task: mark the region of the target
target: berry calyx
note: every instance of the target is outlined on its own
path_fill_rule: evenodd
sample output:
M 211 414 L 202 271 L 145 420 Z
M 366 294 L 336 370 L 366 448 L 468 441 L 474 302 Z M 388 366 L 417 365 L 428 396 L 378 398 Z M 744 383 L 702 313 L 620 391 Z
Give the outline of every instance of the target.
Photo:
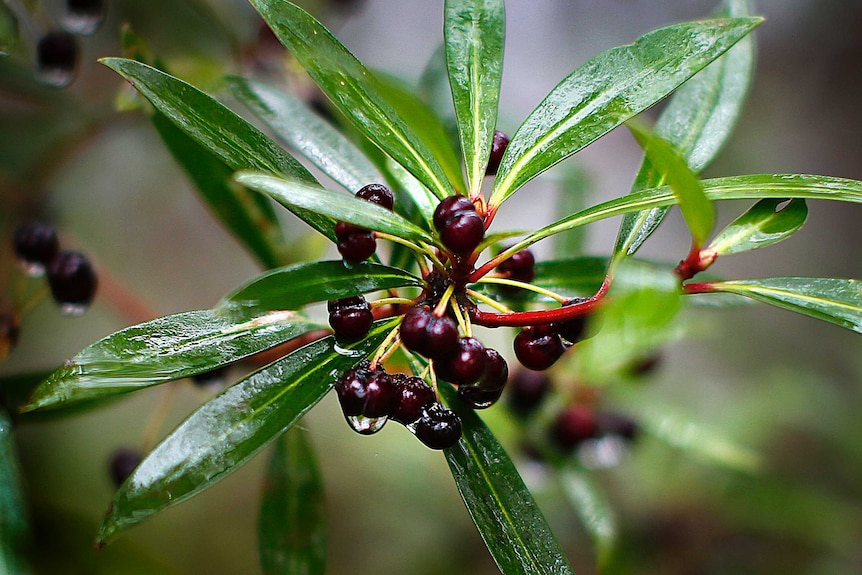
M 54 228 L 46 224 L 38 222 L 31 222 L 20 226 L 16 229 L 13 239 L 13 247 L 16 257 L 26 264 L 38 264 L 42 271 L 59 253 L 59 241 Z
M 365 186 L 356 192 L 355 197 L 371 202 L 392 211 L 394 207 L 394 196 L 391 190 L 385 185 L 376 183 L 372 183 Z
M 423 444 L 432 449 L 442 450 L 455 445 L 461 437 L 462 425 L 460 417 L 454 412 L 443 407 L 436 402 L 428 408 L 422 416 L 416 421 L 414 433 Z
M 443 379 L 459 386 L 472 384 L 478 382 L 485 372 L 487 361 L 486 349 L 480 341 L 471 337 L 458 338 L 456 351 L 450 356 L 434 362 L 435 371 Z
M 596 438 L 600 435 L 596 413 L 589 407 L 582 405 L 571 405 L 561 412 L 556 419 L 552 428 L 552 438 L 557 445 L 565 450 L 573 449 L 588 439 Z
M 509 138 L 503 131 L 495 130 L 492 142 L 492 145 L 486 169 L 486 175 L 496 175 L 505 151 L 509 143 Z
M 462 196 L 450 196 L 442 201 L 435 210 L 433 222 L 436 229 L 444 246 L 458 256 L 464 256 L 470 254 L 481 242 L 484 236 L 484 219 L 476 212 L 475 207 L 470 200 Z
M 404 315 L 400 325 L 400 336 L 402 344 L 409 350 L 420 354 L 430 359 L 445 358 L 456 352 L 458 345 L 458 331 L 456 323 L 449 317 L 437 317 L 426 306 L 416 306 L 407 311 Z
M 66 250 L 61 252 L 51 263 L 48 269 L 47 278 L 52 295 L 57 303 L 77 306 L 86 306 L 93 300 L 97 287 L 97 277 L 90 261 L 84 254 L 73 250 Z
M 425 410 L 437 401 L 434 391 L 422 378 L 400 374 L 392 374 L 392 381 L 395 389 L 390 418 L 405 425 L 412 423 L 419 419 Z
M 525 249 L 516 253 L 511 257 L 500 264 L 497 269 L 500 273 L 504 274 L 510 279 L 528 283 L 533 280 L 535 273 L 534 269 L 535 263 L 535 259 L 532 253 L 529 249 Z
M 517 334 L 514 340 L 513 345 L 516 357 L 524 367 L 536 371 L 542 371 L 552 366 L 563 354 L 566 349 L 558 333 L 549 326 L 543 326 L 527 327 Z
M 374 319 L 370 306 L 362 295 L 328 302 L 329 316 L 328 321 L 338 339 L 345 341 L 353 341 L 363 338 L 369 331 Z

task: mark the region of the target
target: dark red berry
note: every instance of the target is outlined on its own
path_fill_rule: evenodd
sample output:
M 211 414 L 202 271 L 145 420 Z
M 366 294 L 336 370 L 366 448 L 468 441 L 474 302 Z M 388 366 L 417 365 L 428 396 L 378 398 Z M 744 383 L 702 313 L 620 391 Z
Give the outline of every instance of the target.
M 48 269 L 47 277 L 53 298 L 59 303 L 80 306 L 88 305 L 92 300 L 95 294 L 97 286 L 97 277 L 87 256 L 77 251 L 67 250 L 61 252 L 51 263 Z
M 599 429 L 596 414 L 591 408 L 583 405 L 571 405 L 559 414 L 552 428 L 552 438 L 559 446 L 567 450 L 578 446 L 585 440 L 599 437 Z
M 341 408 L 345 416 L 358 416 L 362 414 L 364 404 L 366 395 L 367 377 L 369 370 L 359 367 L 357 368 L 348 370 L 341 374 L 335 384 L 335 388 Z
M 402 319 L 400 330 L 401 342 L 407 349 L 432 359 L 447 357 L 457 351 L 458 339 L 458 333 L 457 326 L 451 318 L 435 316 L 428 307 L 416 306 L 407 311 Z
M 526 328 L 516 335 L 514 342 L 514 350 L 517 358 L 523 366 L 531 370 L 540 371 L 547 369 L 557 361 L 565 351 L 565 347 L 558 333 L 548 326 L 536 326 Z
M 415 423 L 415 435 L 423 444 L 432 449 L 444 449 L 455 445 L 461 437 L 462 425 L 460 417 L 455 413 L 435 403 L 427 409 L 423 415 Z
M 77 43 L 73 35 L 64 31 L 52 31 L 40 38 L 37 44 L 37 60 L 39 69 L 44 73 L 58 72 L 69 73 L 73 71 L 76 65 L 78 56 L 78 48 Z
M 508 383 L 508 404 L 511 410 L 517 414 L 523 416 L 527 415 L 539 407 L 549 390 L 551 385 L 550 380 L 544 372 L 520 369 Z
M 405 425 L 412 423 L 419 419 L 426 408 L 436 402 L 436 396 L 433 390 L 425 381 L 418 377 L 408 376 L 401 374 L 392 374 L 392 380 L 395 391 L 390 418 Z
M 470 385 L 463 385 L 458 388 L 458 395 L 461 400 L 474 409 L 484 409 L 494 404 L 501 396 L 508 377 L 508 367 L 504 358 L 495 349 L 485 348 L 485 371 L 477 383 Z
M 353 341 L 363 338 L 369 331 L 374 319 L 370 306 L 362 295 L 329 301 L 327 305 L 329 312 L 329 323 L 338 339 L 346 341 Z
M 141 461 L 143 456 L 138 450 L 131 448 L 120 448 L 115 451 L 110 458 L 109 469 L 110 476 L 115 486 L 119 487 L 132 473 Z
M 385 208 L 391 211 L 394 207 L 394 195 L 388 187 L 382 184 L 374 183 L 365 186 L 356 192 L 355 196 Z
M 46 267 L 59 253 L 59 242 L 54 228 L 44 223 L 32 222 L 20 226 L 16 229 L 13 239 L 13 248 L 17 257 L 24 262 L 30 264 L 36 263 Z
M 586 332 L 587 316 L 579 316 L 566 321 L 554 324 L 554 329 L 567 341 L 573 344 L 582 340 Z
M 371 231 L 357 233 L 338 239 L 336 246 L 340 254 L 345 260 L 353 262 L 358 262 L 366 260 L 374 254 L 376 250 L 376 241 Z
M 393 402 L 395 390 L 389 375 L 381 369 L 371 370 L 364 363 L 356 368 L 348 370 L 342 374 L 336 382 L 335 387 L 344 416 L 363 416 L 371 418 L 383 417 L 389 415 Z
M 480 244 L 484 236 L 484 219 L 474 211 L 465 211 L 457 213 L 447 220 L 445 225 L 438 230 L 442 244 L 457 255 L 468 255 Z
M 511 257 L 500 264 L 496 269 L 501 273 L 506 274 L 508 278 L 519 281 L 528 283 L 532 281 L 534 277 L 534 270 L 535 260 L 532 252 L 527 248 L 516 253 Z
M 395 395 L 395 390 L 389 374 L 382 370 L 378 370 L 370 373 L 367 378 L 366 382 L 366 394 L 365 401 L 363 406 L 362 415 L 372 418 L 388 416 L 392 409 L 393 402 Z
M 478 382 L 485 372 L 487 361 L 486 349 L 480 341 L 471 337 L 463 337 L 457 340 L 457 348 L 454 354 L 446 358 L 434 362 L 435 371 L 441 378 L 456 385 L 468 385 Z
M 484 409 L 489 407 L 496 403 L 504 392 L 502 387 L 496 390 L 490 389 L 484 389 L 477 385 L 470 385 L 468 386 L 462 386 L 458 388 L 458 396 L 462 402 L 473 409 Z
M 66 0 L 66 7 L 67 13 L 64 19 L 64 27 L 68 32 L 76 34 L 91 34 L 97 30 L 104 16 L 104 0 Z
M 329 300 L 327 303 L 327 309 L 331 314 L 334 310 L 351 307 L 363 307 L 368 305 L 364 295 L 357 295 L 334 300 Z
M 627 440 L 631 440 L 635 439 L 638 433 L 638 424 L 629 416 L 622 413 L 610 411 L 601 411 L 596 414 L 596 424 L 601 435 L 611 435 L 621 437 Z
M 458 213 L 468 211 L 475 211 L 475 207 L 469 199 L 460 195 L 454 195 L 446 198 L 440 202 L 435 210 L 433 217 L 433 222 L 435 229 L 440 230 L 445 227 L 448 220 Z
M 492 146 L 486 169 L 486 175 L 496 175 L 500 165 L 501 160 L 509 143 L 509 137 L 501 131 L 495 130 L 492 143 Z

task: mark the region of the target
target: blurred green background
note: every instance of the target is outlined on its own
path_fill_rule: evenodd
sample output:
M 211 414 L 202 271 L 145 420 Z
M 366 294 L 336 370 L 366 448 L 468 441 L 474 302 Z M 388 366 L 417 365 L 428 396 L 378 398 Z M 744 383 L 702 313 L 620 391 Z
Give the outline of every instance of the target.
M 99 31 L 80 40 L 81 57 L 75 81 L 65 90 L 44 86 L 34 74 L 35 39 L 59 21 L 64 3 L 43 1 L 39 15 L 20 20 L 21 40 L 0 63 L 0 230 L 6 239 L 18 223 L 38 217 L 56 224 L 63 243 L 91 254 L 103 282 L 96 302 L 84 317 L 65 317 L 47 300 L 24 319 L 19 346 L 2 367 L 1 376 L 50 369 L 105 334 L 150 317 L 211 306 L 225 293 L 257 273 L 256 265 L 207 212 L 141 112 L 117 113 L 114 104 L 132 94 L 115 74 L 95 62 L 97 57 L 120 54 L 119 27 L 127 22 L 176 75 L 217 94 L 222 73 L 290 73 L 280 51 L 259 37 L 259 19 L 245 0 L 114 0 Z M 658 404 L 762 454 L 766 463 L 760 474 L 748 474 L 644 436 L 618 467 L 593 473 L 617 512 L 621 533 L 620 552 L 609 573 L 753 573 L 850 574 L 862 572 L 862 387 L 858 335 L 830 325 L 759 305 L 725 311 L 692 310 L 690 337 L 664 350 L 660 368 L 646 383 Z M 257 500 L 265 455 L 201 495 L 157 516 L 96 555 L 92 547 L 94 534 L 113 492 L 106 465 L 114 448 L 141 444 L 155 412 L 171 401 L 159 434 L 167 433 L 212 392 L 178 381 L 173 392 L 155 387 L 107 407 L 67 419 L 16 422 L 20 455 L 33 518 L 38 574 L 128 573 L 258 574 L 256 539 Z M 815 173 L 862 179 L 862 35 L 862 5 L 856 0 L 760 0 L 754 10 L 768 19 L 757 31 L 757 68 L 750 99 L 734 137 L 705 176 L 753 173 Z M 320 455 L 330 518 L 330 573 L 496 573 L 464 510 L 441 455 L 421 447 L 405 430 L 390 426 L 372 439 L 356 435 L 345 426 L 335 400 L 329 397 L 302 422 Z M 698 0 L 514 0 L 507 5 L 507 43 L 499 127 L 510 133 L 558 81 L 590 57 L 663 25 L 708 16 L 715 3 Z M 441 38 L 442 3 L 388 0 L 304 2 L 365 63 L 415 82 Z M 716 263 L 715 272 L 730 278 L 794 275 L 862 277 L 862 207 L 812 202 L 807 225 L 786 243 Z M 641 159 L 638 147 L 627 132 L 618 129 L 568 162 L 586 172 L 593 202 L 627 192 Z M 594 572 L 595 558 L 588 535 L 542 467 L 518 460 L 578 573 Z M 516 194 L 500 213 L 500 225 L 546 224 L 554 214 L 556 187 L 551 176 Z M 643 249 L 646 257 L 676 262 L 689 249 L 686 229 L 676 213 Z M 2 304 L 10 305 L 19 277 L 7 244 L 2 250 Z M 590 229 L 588 252 L 610 253 L 617 221 Z M 746 206 L 729 203 L 718 208 L 722 222 L 733 220 Z M 508 422 L 500 405 L 488 416 L 505 437 Z M 285 217 L 288 233 L 301 238 L 305 232 Z

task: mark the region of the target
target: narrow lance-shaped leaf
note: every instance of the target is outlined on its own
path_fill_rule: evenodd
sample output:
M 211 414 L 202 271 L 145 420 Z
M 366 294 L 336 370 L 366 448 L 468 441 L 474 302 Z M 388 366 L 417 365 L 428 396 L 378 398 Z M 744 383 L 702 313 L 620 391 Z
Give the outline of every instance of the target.
M 862 281 L 853 279 L 796 277 L 781 277 L 752 280 L 742 280 L 719 282 L 714 282 L 707 284 L 709 291 L 731 293 L 737 294 L 775 306 L 836 324 L 862 334 Z
M 466 408 L 449 385 L 442 385 L 440 389 L 450 406 L 462 418 L 463 432 L 459 443 L 445 451 L 447 462 L 466 506 L 490 553 L 503 575 L 528 574 L 564 575 L 574 573 L 559 544 L 508 455 L 491 432 L 473 410 Z
M 323 487 L 314 453 L 304 430 L 294 427 L 276 441 L 264 481 L 259 508 L 258 533 L 260 562 L 264 575 L 324 575 L 326 562 L 326 515 Z
M 505 11 L 503 0 L 446 0 L 444 11 L 444 32 L 449 82 L 458 123 L 460 138 L 471 194 L 477 194 L 484 177 L 496 123 L 502 71 L 505 29 Z
M 261 82 L 238 77 L 229 77 L 228 83 L 232 93 L 260 119 L 268 125 L 280 139 L 307 158 L 322 171 L 353 194 L 366 184 L 382 182 L 383 178 L 374 166 L 356 146 L 300 100 L 282 90 Z
M 454 193 L 460 178 L 460 166 L 445 165 L 446 158 L 434 156 L 416 132 L 417 127 L 398 114 L 378 80 L 324 27 L 308 13 L 291 3 L 283 0 L 250 0 L 278 37 L 340 111 L 355 124 L 358 129 L 399 162 L 441 199 Z
M 600 573 L 610 559 L 616 545 L 618 534 L 617 521 L 611 505 L 597 483 L 586 471 L 570 463 L 558 470 L 557 478 L 564 495 L 580 518 L 582 524 L 593 540 L 596 549 L 597 561 Z
M 532 178 L 584 147 L 665 97 L 693 75 L 718 57 L 763 21 L 759 18 L 738 18 L 685 23 L 660 29 L 644 35 L 633 44 L 608 50 L 588 62 L 562 81 L 528 117 L 512 138 L 503 157 L 489 204 L 497 206 Z
M 117 492 L 98 536 L 99 544 L 107 543 L 122 532 L 160 511 L 192 496 L 220 480 L 243 464 L 273 439 L 289 429 L 332 388 L 334 375 L 350 368 L 372 352 L 395 326 L 395 320 L 386 320 L 375 324 L 367 337 L 359 342 L 336 345 L 334 337 L 330 336 L 300 348 L 230 387 L 197 410 L 155 448 L 134 471 Z
M 795 199 L 787 201 L 779 199 L 765 199 L 758 202 L 751 208 L 717 235 L 706 250 L 718 256 L 748 251 L 777 243 L 789 237 L 802 227 L 807 217 L 808 211 L 805 199 Z
M 370 202 L 345 194 L 291 180 L 287 180 L 258 172 L 243 171 L 234 176 L 238 182 L 252 189 L 271 196 L 280 203 L 290 208 L 299 208 L 310 211 L 371 230 L 393 234 L 409 240 L 434 244 L 434 239 L 427 232 L 400 216 Z
M 422 280 L 402 270 L 371 262 L 360 262 L 347 267 L 341 260 L 304 263 L 269 271 L 255 278 L 223 298 L 216 308 L 234 315 L 238 314 L 255 316 L 271 310 L 297 309 L 313 302 L 339 299 L 362 293 L 404 286 L 422 286 Z
M 152 116 L 153 123 L 167 148 L 195 185 L 199 193 L 216 216 L 255 257 L 264 268 L 271 268 L 283 264 L 287 258 L 288 250 L 271 201 L 263 195 L 246 190 L 232 181 L 233 171 L 219 158 L 205 149 L 169 121 L 160 112 Z
M 36 389 L 25 411 L 46 408 L 63 407 L 83 401 L 100 399 L 162 383 L 207 372 L 276 346 L 311 330 L 323 327 L 290 311 L 274 312 L 240 322 L 212 310 L 199 310 L 166 316 L 127 328 L 106 337 L 88 347 L 66 362 Z
M 682 86 L 673 96 L 655 124 L 654 129 L 657 134 L 670 143 L 679 151 L 693 171 L 700 172 L 712 161 L 728 139 L 740 114 L 750 86 L 754 64 L 754 44 L 752 36 L 748 35 L 731 48 L 728 52 L 699 72 Z M 663 220 L 668 208 L 664 207 L 626 215 L 621 225 L 614 252 L 616 256 L 633 255 Z M 655 169 L 649 160 L 645 158 L 632 188 L 632 192 L 658 187 L 665 183 L 661 173 Z M 750 14 L 747 0 L 728 0 L 725 8 L 719 11 L 718 17 L 744 17 Z
M 17 453 L 10 420 L 4 410 L 0 407 L 0 573 L 14 575 L 27 573 L 23 560 L 28 531 L 27 515 Z
M 628 127 L 645 152 L 646 156 L 674 192 L 681 212 L 693 238 L 693 246 L 699 248 L 703 246 L 714 226 L 715 216 L 712 204 L 705 196 L 701 182 L 695 173 L 690 169 L 685 160 L 673 146 L 637 122 L 629 122 Z

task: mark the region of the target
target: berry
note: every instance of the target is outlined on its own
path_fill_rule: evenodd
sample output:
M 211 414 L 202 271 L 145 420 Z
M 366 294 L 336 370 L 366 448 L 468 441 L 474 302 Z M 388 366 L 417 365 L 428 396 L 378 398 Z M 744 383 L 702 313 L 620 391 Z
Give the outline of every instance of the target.
M 630 441 L 634 439 L 638 433 L 638 425 L 632 418 L 625 414 L 611 411 L 601 411 L 596 416 L 596 424 L 601 435 L 610 435 L 617 436 Z
M 16 230 L 13 239 L 13 247 L 15 254 L 19 259 L 28 264 L 40 264 L 45 267 L 59 254 L 59 242 L 55 230 L 47 224 L 36 222 L 20 225 Z
M 527 415 L 539 407 L 550 389 L 551 384 L 550 380 L 544 372 L 520 369 L 508 384 L 508 404 L 511 410 L 522 417 Z
M 486 175 L 496 175 L 501 161 L 505 151 L 509 143 L 509 138 L 503 131 L 495 130 L 493 138 L 491 150 L 486 169 Z
M 473 409 L 484 409 L 489 407 L 496 403 L 502 395 L 503 389 L 493 390 L 484 389 L 477 385 L 459 386 L 458 393 L 459 399 L 468 406 Z
M 555 330 L 567 341 L 572 344 L 576 343 L 582 339 L 586 331 L 587 320 L 587 316 L 579 316 L 572 319 L 554 324 Z
M 494 404 L 501 396 L 508 377 L 508 367 L 504 358 L 495 349 L 485 348 L 485 369 L 479 381 L 472 385 L 463 385 L 458 388 L 458 397 L 473 409 L 484 409 Z
M 424 410 L 436 402 L 436 396 L 432 388 L 421 378 L 402 374 L 392 374 L 392 380 L 395 391 L 390 418 L 405 425 L 415 422 L 422 416 Z
M 394 195 L 386 185 L 374 183 L 365 186 L 356 192 L 355 196 L 385 208 L 392 211 L 394 207 Z
M 455 445 L 461 437 L 462 425 L 460 417 L 454 412 L 443 407 L 436 403 L 430 406 L 420 418 L 416 421 L 414 433 L 421 442 L 431 449 L 444 449 Z
M 471 337 L 462 337 L 457 340 L 457 348 L 454 354 L 446 358 L 434 362 L 434 366 L 437 373 L 441 378 L 456 385 L 468 385 L 478 382 L 485 372 L 487 361 L 486 349 L 480 341 Z
M 557 361 L 565 351 L 565 347 L 558 333 L 548 326 L 535 326 L 524 329 L 514 338 L 514 349 L 516 357 L 524 367 L 536 371 L 542 371 L 547 369 Z
M 433 223 L 440 236 L 442 244 L 456 254 L 463 256 L 472 252 L 481 242 L 484 236 L 484 220 L 475 210 L 475 206 L 468 198 L 456 195 L 445 198 L 436 208 L 433 217 Z
M 104 0 L 66 0 L 66 10 L 67 14 L 64 18 L 64 27 L 68 32 L 76 34 L 91 34 L 97 30 L 104 16 Z
M 97 277 L 87 256 L 79 252 L 71 250 L 65 250 L 60 253 L 51 263 L 48 269 L 47 277 L 53 298 L 59 303 L 85 306 L 91 302 L 95 294 L 97 286 Z
M 336 382 L 335 387 L 341 408 L 345 416 L 357 416 L 362 414 L 366 392 L 368 370 L 361 368 L 349 369 L 343 373 Z
M 458 213 L 466 211 L 475 211 L 475 207 L 469 199 L 460 195 L 446 197 L 437 207 L 433 215 L 433 222 L 435 229 L 439 230 L 445 227 L 447 221 Z
M 362 364 L 358 367 L 344 372 L 337 381 L 335 387 L 344 416 L 363 416 L 371 418 L 381 417 L 389 415 L 395 394 L 393 384 L 389 375 L 381 369 L 371 371 L 366 364 Z
M 367 378 L 365 402 L 363 406 L 362 415 L 372 418 L 388 416 L 390 414 L 395 396 L 395 390 L 390 377 L 385 371 L 379 370 L 370 373 Z
M 221 386 L 225 381 L 229 366 L 225 365 L 210 371 L 194 375 L 191 377 L 193 384 L 199 387 L 210 387 Z
M 416 306 L 407 311 L 402 318 L 400 329 L 401 342 L 407 349 L 432 359 L 444 358 L 456 352 L 458 347 L 458 333 L 457 326 L 452 318 L 435 316 L 426 306 Z
M 500 264 L 497 268 L 498 272 L 506 274 L 511 279 L 528 283 L 532 281 L 534 277 L 534 269 L 535 259 L 532 253 L 529 249 L 525 249 L 516 253 L 511 257 Z
M 37 58 L 39 69 L 44 73 L 59 72 L 68 73 L 74 70 L 78 56 L 78 48 L 76 40 L 70 33 L 63 31 L 52 31 L 40 38 L 37 44 Z
M 376 249 L 376 241 L 372 232 L 344 222 L 338 222 L 335 227 L 335 231 L 337 242 L 336 246 L 339 252 L 345 260 L 353 262 L 359 262 L 367 259 L 375 253 Z
M 115 451 L 110 458 L 109 467 L 110 476 L 114 484 L 118 487 L 127 479 L 142 460 L 142 455 L 138 450 L 131 448 L 120 448 Z
M 552 438 L 556 444 L 566 450 L 575 448 L 587 439 L 597 438 L 599 434 L 599 428 L 596 414 L 591 408 L 581 405 L 571 405 L 559 414 L 552 427 Z
M 329 310 L 329 323 L 338 339 L 346 341 L 353 341 L 363 338 L 369 331 L 374 319 L 370 306 L 363 296 L 357 296 L 328 302 L 327 306 Z

